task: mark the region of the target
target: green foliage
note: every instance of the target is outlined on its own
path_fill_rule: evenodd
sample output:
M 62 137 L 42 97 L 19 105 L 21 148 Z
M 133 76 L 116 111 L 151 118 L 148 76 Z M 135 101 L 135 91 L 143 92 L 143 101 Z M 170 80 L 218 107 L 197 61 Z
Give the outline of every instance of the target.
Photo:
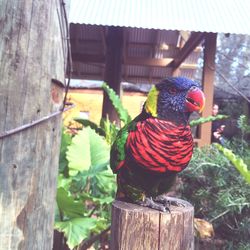
M 217 148 L 227 157 L 227 159 L 231 161 L 231 162 L 245 179 L 250 185 L 250 172 L 247 167 L 248 166 L 244 163 L 243 159 L 233 153 L 232 150 L 230 150 L 218 144 L 216 144 Z
M 241 115 L 237 121 L 237 124 L 238 126 L 241 130 L 242 135 L 242 139 L 245 139 L 245 136 L 249 134 L 250 134 L 250 125 L 248 124 L 247 117 L 245 115 Z
M 114 141 L 119 130 L 119 129 L 116 125 L 115 123 L 110 122 L 110 121 L 107 116 L 107 118 L 106 119 L 102 118 L 100 123 L 100 127 L 105 131 L 105 138 L 108 144 L 111 145 Z
M 73 137 L 63 132 L 60 159 L 60 170 L 58 181 L 57 203 L 55 228 L 64 234 L 67 239 L 68 246 L 72 249 L 94 234 L 98 234 L 110 225 L 110 207 L 116 190 L 115 178 L 109 167 L 109 147 L 113 142 L 119 130 L 117 126 L 107 118 L 102 119 L 99 126 L 87 120 L 75 119 L 85 127 Z M 193 157 L 189 167 L 182 174 L 183 181 L 182 196 L 194 204 L 196 217 L 207 219 L 213 222 L 217 234 L 223 238 L 228 240 L 230 249 L 248 249 L 248 243 L 250 223 L 249 215 L 250 211 L 250 190 L 248 185 L 238 173 L 231 163 L 236 162 L 238 169 L 246 175 L 248 180 L 247 168 L 242 163 L 234 154 L 242 158 L 246 164 L 250 164 L 250 152 L 249 145 L 244 139 L 249 132 L 245 117 L 239 119 L 238 125 L 243 131 L 241 139 L 230 144 L 234 150 L 229 152 L 229 158 L 224 156 L 224 148 L 221 152 L 214 146 L 201 149 L 195 149 Z M 114 105 L 121 120 L 127 126 L 131 119 L 115 92 L 104 83 L 103 87 Z M 228 117 L 220 115 L 216 117 L 201 118 L 191 122 L 191 127 L 202 123 Z
M 203 123 L 210 122 L 217 120 L 225 119 L 229 117 L 225 115 L 218 115 L 216 116 L 210 116 L 203 118 L 205 117 L 201 117 L 201 118 L 190 121 L 190 126 L 193 127 L 191 126 L 196 126 Z
M 67 237 L 68 238 L 67 243 L 69 248 L 72 249 L 84 240 L 90 236 L 90 232 L 94 230 L 96 226 L 97 222 L 97 219 L 93 218 L 72 218 L 74 219 L 57 222 L 55 224 L 55 228 L 59 231 L 64 233 Z
M 69 163 L 68 165 L 69 171 L 69 175 L 75 175 L 79 171 L 88 170 L 91 166 L 96 165 L 107 162 L 109 158 L 109 147 L 103 139 L 102 137 L 95 133 L 95 131 L 88 127 L 83 129 L 72 139 L 72 143 L 68 147 L 68 149 L 66 153 L 67 159 Z
M 68 246 L 72 249 L 77 246 L 93 234 L 97 234 L 109 227 L 110 223 L 110 211 L 111 203 L 114 198 L 116 186 L 115 182 L 115 178 L 109 167 L 109 146 L 103 137 L 99 135 L 92 128 L 88 127 L 81 130 L 71 139 L 71 135 L 63 134 L 60 159 L 60 163 L 69 163 L 66 167 L 60 169 L 58 181 L 58 187 L 56 200 L 57 202 L 57 207 L 55 219 L 55 229 L 63 233 L 67 240 Z
M 250 192 L 249 185 L 244 181 L 230 161 L 218 150 L 216 146 L 212 145 L 204 148 L 196 148 L 188 168 L 181 174 L 183 182 L 182 188 L 181 189 L 182 197 L 190 201 L 195 207 L 195 217 L 205 219 L 213 223 L 215 228 L 216 236 L 225 239 L 233 245 L 234 249 L 239 244 L 244 244 L 248 242 L 249 236 L 250 221 L 249 217 L 250 209 Z
M 109 87 L 106 83 L 103 83 L 102 87 L 109 97 L 119 116 L 120 120 L 124 122 L 124 124 L 126 124 L 131 121 L 131 119 L 130 115 L 129 115 L 127 110 L 123 107 L 122 103 L 119 97 L 115 92 L 114 90 Z
M 104 130 L 101 128 L 95 123 L 87 119 L 79 118 L 74 118 L 75 121 L 81 124 L 85 127 L 88 127 L 88 125 L 91 129 L 95 130 L 96 133 L 102 136 L 105 136 L 105 130 Z
M 238 120 L 238 126 L 241 130 L 242 138 L 235 138 L 231 141 L 227 142 L 226 148 L 218 144 L 214 144 L 205 148 L 196 148 L 188 168 L 182 174 L 183 185 L 181 190 L 183 198 L 189 200 L 195 207 L 195 217 L 202 218 L 208 220 L 213 223 L 216 233 L 216 237 L 220 237 L 228 242 L 227 249 L 249 249 L 249 235 L 250 221 L 249 217 L 250 209 L 250 191 L 249 187 L 250 173 L 247 167 L 250 165 L 250 147 L 249 143 L 246 139 L 249 132 L 249 127 L 247 120 L 243 115 Z
M 68 161 L 65 156 L 67 149 L 68 145 L 70 145 L 72 139 L 70 135 L 65 132 L 65 130 L 62 131 L 61 144 L 60 150 L 59 163 L 59 171 L 62 172 L 66 172 L 68 171 L 67 166 L 68 168 Z

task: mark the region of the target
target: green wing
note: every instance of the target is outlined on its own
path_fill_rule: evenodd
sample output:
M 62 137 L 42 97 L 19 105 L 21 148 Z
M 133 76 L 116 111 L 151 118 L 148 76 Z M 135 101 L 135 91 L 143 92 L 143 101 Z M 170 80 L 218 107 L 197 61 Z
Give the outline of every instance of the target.
M 111 148 L 110 160 L 110 164 L 111 168 L 115 174 L 120 168 L 121 166 L 126 157 L 126 144 L 129 133 L 131 131 L 135 130 L 138 117 L 126 125 L 119 131 L 115 140 Z
M 127 139 L 129 133 L 128 129 L 129 125 L 130 124 L 126 125 L 119 131 L 115 140 L 111 148 L 110 161 L 110 165 L 113 172 L 117 172 L 118 169 L 120 165 L 124 161 L 126 156 L 125 147 Z
M 143 111 L 142 112 L 141 114 L 140 114 L 133 120 L 129 123 L 124 126 L 118 133 L 116 138 L 111 148 L 110 161 L 110 166 L 114 173 L 117 173 L 126 157 L 126 144 L 128 136 L 130 132 L 131 131 L 135 131 L 137 122 L 140 121 L 147 119 L 150 115 L 148 114 Z

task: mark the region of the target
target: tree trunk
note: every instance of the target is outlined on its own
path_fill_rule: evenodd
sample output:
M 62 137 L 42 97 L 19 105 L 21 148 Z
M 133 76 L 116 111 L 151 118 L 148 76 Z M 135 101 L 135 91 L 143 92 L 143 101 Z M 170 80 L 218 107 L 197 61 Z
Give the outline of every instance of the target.
M 49 115 L 54 112 L 59 110 L 62 105 L 63 89 L 51 81 L 52 77 L 64 83 L 66 59 L 65 34 L 65 28 L 60 1 L 31 0 L 27 1 L 0 0 L 0 74 L 1 78 L 0 85 L 0 134 L 19 127 Z M 54 210 L 60 141 L 61 121 L 61 115 L 17 133 L 0 139 L 0 223 L 1 227 L 0 240 L 0 249 L 22 250 L 48 250 L 52 248 Z
M 168 197 L 171 199 L 183 205 L 184 206 L 171 206 L 170 208 L 171 212 L 161 212 L 129 203 L 118 201 L 114 201 L 112 208 L 111 242 L 111 250 L 190 250 L 194 249 L 193 217 L 193 207 L 188 202 L 178 199 Z

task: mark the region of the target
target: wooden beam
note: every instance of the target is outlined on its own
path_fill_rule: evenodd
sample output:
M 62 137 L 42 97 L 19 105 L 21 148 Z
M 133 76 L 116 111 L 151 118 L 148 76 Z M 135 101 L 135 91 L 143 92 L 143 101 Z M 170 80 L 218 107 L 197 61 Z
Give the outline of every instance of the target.
M 71 78 L 74 79 L 78 79 L 87 80 L 85 79 L 92 80 L 98 80 L 103 81 L 103 79 L 101 75 L 97 75 L 96 73 L 75 72 L 75 74 L 73 71 Z M 134 76 L 128 75 L 126 78 L 124 74 L 124 76 L 122 76 L 122 80 L 125 81 L 129 82 L 136 83 L 135 79 L 141 79 L 145 81 L 145 82 L 150 84 L 148 77 L 144 75 L 132 75 Z M 157 82 L 163 79 L 166 76 L 156 76 L 158 77 L 153 77 L 152 80 L 153 81 Z
M 211 115 L 213 102 L 214 86 L 215 64 L 216 42 L 217 34 L 215 33 L 207 33 L 205 36 L 204 58 L 203 73 L 202 80 L 203 90 L 206 97 L 206 103 L 205 108 L 202 114 L 202 117 L 206 117 L 210 115 Z M 199 132 L 199 136 L 201 140 L 198 142 L 198 146 L 202 146 L 207 145 L 211 143 L 211 123 L 205 123 L 200 126 Z
M 107 51 L 105 63 L 105 73 L 104 80 L 119 96 L 121 91 L 122 71 L 123 45 L 124 47 L 124 29 L 120 27 L 109 27 L 108 30 L 106 42 L 107 47 Z M 108 114 L 110 121 L 119 121 L 117 114 L 113 106 L 105 92 L 104 94 L 102 116 L 104 119 Z
M 158 58 L 156 57 L 157 55 L 158 50 L 159 52 L 158 47 L 159 47 L 158 43 L 160 34 L 160 30 L 155 30 L 154 33 L 155 33 L 154 38 L 154 44 L 151 49 L 151 57 L 154 58 Z M 148 69 L 148 73 L 149 79 L 150 81 L 154 72 L 154 68 L 152 67 Z M 161 52 L 162 54 L 162 51 Z
M 129 39 L 130 34 L 128 29 L 125 29 L 124 32 L 124 45 L 123 60 L 125 63 L 126 59 L 126 55 L 128 55 L 129 51 Z M 126 79 L 128 74 L 128 69 L 127 65 L 124 65 L 123 71 L 124 77 L 122 78 Z
M 161 59 L 155 58 L 150 58 L 132 57 L 128 57 L 123 61 L 124 65 L 135 65 L 140 66 L 159 67 L 166 67 L 172 60 L 172 58 L 159 58 Z M 105 63 L 105 58 L 103 55 L 99 55 L 78 53 L 72 53 L 72 60 L 76 62 L 89 63 Z M 187 69 L 196 69 L 198 65 L 194 64 L 190 64 L 185 63 L 181 64 L 180 68 Z
M 155 67 L 165 67 L 173 60 L 170 58 L 163 58 L 159 59 L 155 58 L 145 58 L 129 57 L 130 58 L 126 58 L 125 64 L 128 65 L 146 66 Z
M 181 64 L 193 51 L 200 43 L 204 38 L 204 33 L 198 32 L 194 32 L 196 33 L 192 33 L 190 37 L 187 42 L 186 42 L 184 46 L 180 51 L 178 55 L 172 61 L 168 66 L 169 67 L 173 67 L 171 68 L 177 69 Z
M 91 63 L 105 63 L 105 56 L 100 54 L 93 54 L 77 53 L 72 53 L 72 61 L 74 62 Z

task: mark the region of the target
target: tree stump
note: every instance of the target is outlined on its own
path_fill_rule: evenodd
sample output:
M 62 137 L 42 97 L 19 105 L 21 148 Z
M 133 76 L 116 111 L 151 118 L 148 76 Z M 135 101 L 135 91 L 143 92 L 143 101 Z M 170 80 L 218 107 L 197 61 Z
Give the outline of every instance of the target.
M 184 200 L 168 197 L 171 200 L 178 202 L 182 206 L 170 206 L 170 212 L 162 212 L 130 203 L 114 200 L 112 207 L 111 243 L 111 250 L 190 250 L 194 249 L 193 217 L 194 210 L 192 205 Z

